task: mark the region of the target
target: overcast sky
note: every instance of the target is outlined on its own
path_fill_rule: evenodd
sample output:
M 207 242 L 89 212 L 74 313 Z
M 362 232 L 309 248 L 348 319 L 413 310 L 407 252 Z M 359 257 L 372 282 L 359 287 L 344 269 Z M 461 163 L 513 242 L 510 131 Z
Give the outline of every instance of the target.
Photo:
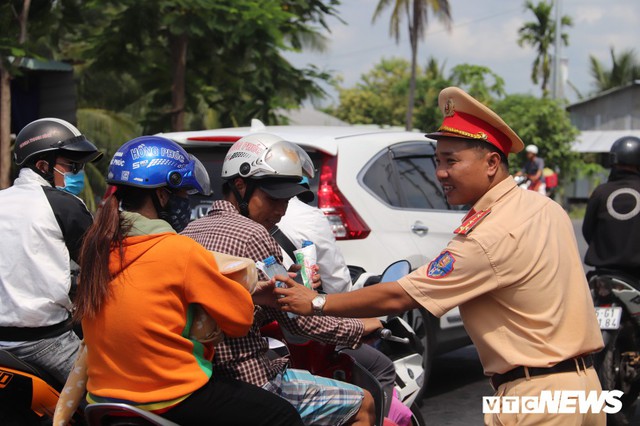
M 450 33 L 435 19 L 430 20 L 426 36 L 419 45 L 418 64 L 423 66 L 431 55 L 437 57 L 440 64 L 444 63 L 447 75 L 453 66 L 463 63 L 487 66 L 504 79 L 507 93 L 529 93 L 538 96 L 541 90 L 531 82 L 530 75 L 535 53 L 532 48 L 517 46 L 518 30 L 525 22 L 536 20 L 532 12 L 524 10 L 524 0 L 449 0 L 454 25 Z M 561 0 L 561 12 L 573 19 L 574 25 L 566 30 L 569 35 L 569 47 L 563 47 L 562 56 L 568 60 L 568 79 L 585 95 L 593 90 L 589 61 L 590 54 L 597 57 L 608 69 L 611 65 L 610 47 L 614 47 L 617 54 L 632 47 L 640 57 L 640 0 Z M 388 35 L 390 9 L 372 24 L 371 17 L 379 0 L 343 0 L 338 13 L 346 24 L 330 19 L 331 33 L 327 34 L 329 41 L 327 53 L 287 54 L 287 58 L 297 67 L 311 63 L 322 69 L 332 71 L 343 78 L 345 87 L 353 87 L 362 74 L 368 71 L 383 58 L 398 57 L 410 59 L 410 51 L 405 25 L 399 45 Z M 322 104 L 338 104 L 337 93 L 330 91 L 331 97 Z M 565 93 L 571 102 L 577 100 L 575 93 L 565 86 Z

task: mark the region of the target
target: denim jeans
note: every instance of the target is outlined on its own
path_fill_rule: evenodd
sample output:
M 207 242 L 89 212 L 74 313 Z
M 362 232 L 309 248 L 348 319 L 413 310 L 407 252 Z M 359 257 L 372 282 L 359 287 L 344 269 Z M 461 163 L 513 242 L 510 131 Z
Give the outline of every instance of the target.
M 80 340 L 73 331 L 69 331 L 59 336 L 55 337 L 36 341 L 26 342 L 17 346 L 3 347 L 3 349 L 9 352 L 26 362 L 46 371 L 50 374 L 62 384 L 64 384 L 74 365 L 78 352 Z

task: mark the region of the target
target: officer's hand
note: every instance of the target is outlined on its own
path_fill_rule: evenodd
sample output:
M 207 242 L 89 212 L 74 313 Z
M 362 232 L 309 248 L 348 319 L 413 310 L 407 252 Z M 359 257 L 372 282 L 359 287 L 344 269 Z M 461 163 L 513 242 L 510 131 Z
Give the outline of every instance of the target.
M 292 312 L 300 315 L 304 315 L 308 316 L 313 314 L 313 309 L 311 301 L 316 297 L 318 293 L 304 286 L 297 283 L 291 278 L 278 275 L 270 281 L 278 280 L 286 284 L 287 288 L 274 287 L 274 292 L 278 297 L 276 302 L 280 305 L 280 309 L 285 312 Z

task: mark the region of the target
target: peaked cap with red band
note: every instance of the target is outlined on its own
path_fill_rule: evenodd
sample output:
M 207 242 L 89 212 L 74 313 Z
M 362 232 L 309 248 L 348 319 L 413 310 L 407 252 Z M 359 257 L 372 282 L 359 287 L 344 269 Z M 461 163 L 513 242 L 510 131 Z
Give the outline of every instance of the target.
M 443 122 L 437 132 L 427 134 L 426 136 L 437 140 L 440 137 L 450 137 L 475 140 L 482 140 L 497 147 L 506 155 L 519 152 L 524 148 L 523 142 L 513 130 L 494 112 L 458 87 L 448 87 L 439 92 L 438 105 L 444 116 Z

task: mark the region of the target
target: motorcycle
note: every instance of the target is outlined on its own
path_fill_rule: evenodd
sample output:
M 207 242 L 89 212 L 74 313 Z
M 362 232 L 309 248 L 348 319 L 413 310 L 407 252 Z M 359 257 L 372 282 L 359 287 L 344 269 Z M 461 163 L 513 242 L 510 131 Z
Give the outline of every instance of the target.
M 294 367 L 305 369 L 314 374 L 353 383 L 371 391 L 377 408 L 376 425 L 382 425 L 384 420 L 384 395 L 381 385 L 372 374 L 361 366 L 351 357 L 345 353 L 335 350 L 334 346 L 311 341 L 296 343 L 287 343 L 283 332 L 275 322 L 262 328 L 263 334 L 270 337 L 270 348 L 280 356 L 290 355 Z M 397 375 L 395 387 L 399 400 L 411 410 L 411 423 L 417 426 L 425 424 L 415 400 L 422 386 L 423 373 L 420 341 L 407 323 L 400 318 L 393 318 L 386 323 L 386 328 L 378 331 L 381 342 L 381 350 L 391 358 L 394 363 Z M 99 403 L 88 405 L 84 410 L 89 426 L 153 425 L 158 426 L 177 426 L 176 424 L 154 414 L 126 404 L 116 403 Z M 405 275 L 410 269 L 409 263 L 405 261 L 391 265 L 383 275 L 385 279 L 394 280 Z
M 517 186 L 521 188 L 526 190 L 529 189 L 529 188 L 531 184 L 531 180 L 525 175 L 517 175 L 513 177 L 515 181 Z
M 379 350 L 392 360 L 397 374 L 395 387 L 399 400 L 421 418 L 418 408 L 418 402 L 422 394 L 426 377 L 423 359 L 425 349 L 421 340 L 408 322 L 406 315 L 385 318 L 385 328 L 379 332 L 380 340 Z M 406 275 L 412 270 L 409 261 L 403 260 L 394 263 L 385 269 L 378 282 L 391 282 L 396 281 Z M 421 421 L 413 424 L 421 424 L 425 422 Z
M 639 280 L 616 271 L 599 270 L 589 275 L 589 283 L 599 324 L 605 345 L 604 349 L 596 355 L 595 366 L 603 389 L 611 390 L 616 389 L 625 392 L 621 399 L 623 407 L 617 414 L 608 414 L 608 425 L 628 425 L 634 414 L 637 399 L 640 394 L 640 284 Z
M 179 425 L 151 412 L 123 403 L 95 403 L 87 406 L 85 410 L 86 421 L 89 426 L 140 426 L 144 425 L 153 426 L 179 426 Z
M 384 394 L 381 385 L 373 375 L 359 364 L 350 356 L 330 345 L 310 340 L 301 341 L 298 336 L 290 336 L 274 322 L 261 329 L 262 334 L 268 338 L 270 349 L 280 357 L 289 356 L 292 367 L 307 370 L 313 374 L 355 384 L 367 390 L 372 394 L 376 408 L 376 425 L 382 425 L 385 419 L 384 406 Z M 399 402 L 409 408 L 411 415 L 411 424 L 417 426 L 426 424 L 416 403 L 423 385 L 424 375 L 422 354 L 423 346 L 409 324 L 400 317 L 393 317 L 384 322 L 384 328 L 374 334 L 380 340 L 374 345 L 392 360 L 396 371 L 395 391 Z M 406 261 L 399 261 L 389 266 L 384 273 L 371 283 L 378 282 L 394 281 L 410 272 L 410 264 Z
M 26 425 L 33 426 L 50 424 L 58 400 L 62 385 L 45 372 L 22 360 L 5 350 L 0 350 L 0 424 L 22 426 Z M 72 417 L 73 424 L 83 424 L 82 412 L 78 411 Z

